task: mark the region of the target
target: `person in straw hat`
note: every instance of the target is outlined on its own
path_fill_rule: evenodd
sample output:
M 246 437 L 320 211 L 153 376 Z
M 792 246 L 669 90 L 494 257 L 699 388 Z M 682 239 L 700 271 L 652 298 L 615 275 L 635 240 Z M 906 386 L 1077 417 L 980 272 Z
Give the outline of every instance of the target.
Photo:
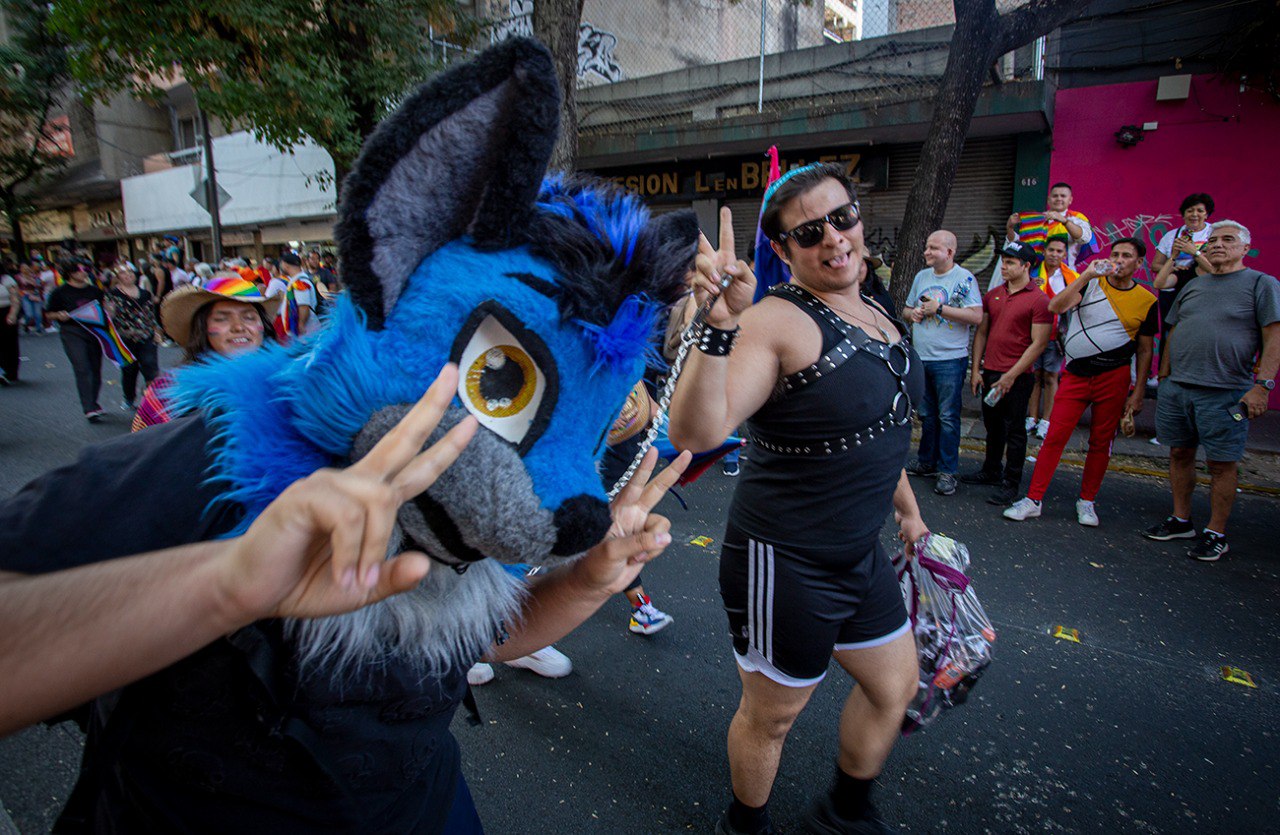
M 257 350 L 265 340 L 276 341 L 272 323 L 283 297 L 266 298 L 257 286 L 231 271 L 219 271 L 203 287 L 183 286 L 166 296 L 159 309 L 163 328 L 184 351 L 184 363 L 197 362 L 211 354 L 230 357 Z M 136 431 L 171 420 L 170 399 L 166 392 L 173 382 L 170 372 L 155 380 L 147 389 L 138 408 L 132 427 Z

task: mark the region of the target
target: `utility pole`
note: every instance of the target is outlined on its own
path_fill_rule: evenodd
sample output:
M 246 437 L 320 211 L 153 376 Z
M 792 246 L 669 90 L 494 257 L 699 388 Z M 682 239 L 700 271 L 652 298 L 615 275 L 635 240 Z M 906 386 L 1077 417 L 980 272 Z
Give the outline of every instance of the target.
M 203 151 L 206 170 L 206 193 L 207 207 L 211 218 L 212 264 L 216 266 L 221 261 L 222 255 L 221 227 L 219 197 L 208 118 L 204 110 L 198 109 L 203 140 Z

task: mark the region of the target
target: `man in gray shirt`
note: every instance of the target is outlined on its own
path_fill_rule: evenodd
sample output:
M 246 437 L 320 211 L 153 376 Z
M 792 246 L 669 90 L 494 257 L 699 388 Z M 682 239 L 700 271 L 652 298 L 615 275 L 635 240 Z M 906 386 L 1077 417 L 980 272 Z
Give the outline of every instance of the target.
M 1235 498 L 1238 463 L 1244 452 L 1249 420 L 1265 413 L 1280 365 L 1280 285 L 1274 277 L 1245 267 L 1242 261 L 1252 240 L 1248 229 L 1235 221 L 1225 220 L 1213 224 L 1203 252 L 1213 270 L 1194 281 L 1179 296 L 1165 320 L 1168 348 L 1162 355 L 1157 413 L 1158 438 L 1171 447 L 1170 478 L 1173 497 L 1173 514 L 1144 533 L 1147 538 L 1160 541 L 1198 537 L 1190 516 L 1197 446 L 1203 446 L 1211 479 L 1211 518 L 1187 556 L 1204 562 L 1215 561 L 1228 551 L 1226 524 Z
M 972 328 L 982 320 L 982 298 L 974 275 L 954 262 L 957 245 L 954 233 L 938 229 L 927 238 L 924 256 L 928 266 L 916 275 L 907 296 L 903 316 L 912 326 L 912 342 L 923 363 L 925 374 L 925 396 L 917 409 L 923 426 L 917 458 L 907 466 L 907 472 L 916 475 L 937 477 L 935 492 L 943 496 L 956 492 L 961 421 L 961 406 Z

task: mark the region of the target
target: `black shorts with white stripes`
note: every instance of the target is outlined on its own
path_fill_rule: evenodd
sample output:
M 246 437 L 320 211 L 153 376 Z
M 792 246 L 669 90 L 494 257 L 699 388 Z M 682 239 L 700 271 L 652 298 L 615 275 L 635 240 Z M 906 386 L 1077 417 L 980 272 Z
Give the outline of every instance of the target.
M 909 631 L 908 617 L 897 578 L 889 557 L 877 541 L 866 554 L 833 560 L 831 552 L 807 552 L 740 535 L 731 529 L 726 535 L 720 562 L 720 585 L 738 663 L 747 671 L 760 672 L 787 686 L 805 686 L 822 680 L 834 651 L 880 646 Z

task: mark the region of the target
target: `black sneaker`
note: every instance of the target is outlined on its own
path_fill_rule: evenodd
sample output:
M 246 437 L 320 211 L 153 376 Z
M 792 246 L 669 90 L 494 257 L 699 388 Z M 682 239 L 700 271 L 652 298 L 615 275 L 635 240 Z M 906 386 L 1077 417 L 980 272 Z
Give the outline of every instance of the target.
M 981 485 L 999 485 L 1002 481 L 1002 475 L 998 473 L 993 474 L 983 470 L 978 470 L 973 472 L 964 474 L 960 476 L 959 481 L 964 484 Z
M 987 498 L 986 502 L 991 505 L 1009 507 L 1019 496 L 1019 484 L 1010 482 L 1003 482 L 998 489 Z
M 851 821 L 843 818 L 837 814 L 829 794 L 823 793 L 811 806 L 802 824 L 802 831 L 816 835 L 887 835 L 892 832 L 879 817 L 873 805 L 869 804 L 863 817 Z
M 925 477 L 935 477 L 938 473 L 936 466 L 926 466 L 922 465 L 919 459 L 912 459 L 906 466 L 906 472 L 910 475 Z
M 1143 537 L 1156 541 L 1167 541 L 1175 539 L 1189 539 L 1198 537 L 1198 533 L 1193 522 L 1189 521 L 1182 521 L 1172 516 L 1168 516 L 1160 523 L 1146 529 L 1143 533 Z
M 1188 557 L 1203 562 L 1213 562 L 1219 560 L 1221 556 L 1229 551 L 1227 536 L 1207 531 L 1202 532 L 1199 539 L 1187 552 Z

